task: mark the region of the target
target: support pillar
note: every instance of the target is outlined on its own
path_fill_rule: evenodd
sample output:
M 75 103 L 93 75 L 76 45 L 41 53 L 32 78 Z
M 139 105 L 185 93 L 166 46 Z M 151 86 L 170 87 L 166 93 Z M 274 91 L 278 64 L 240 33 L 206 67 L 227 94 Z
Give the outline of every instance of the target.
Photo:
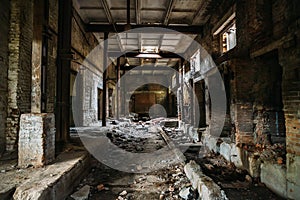
M 57 76 L 57 80 L 56 103 L 56 142 L 67 142 L 69 139 L 69 127 L 70 121 L 69 123 L 70 113 L 70 69 L 72 56 L 71 49 L 71 41 L 72 19 L 72 0 L 66 0 L 62 1 L 59 1 L 59 11 L 58 34 L 59 32 L 58 39 L 58 53 Z
M 104 34 L 104 44 L 103 61 L 103 90 L 102 111 L 102 126 L 106 127 L 106 122 L 107 104 L 107 84 L 106 86 L 107 78 L 107 67 L 108 69 L 107 62 L 107 57 L 108 41 L 107 42 L 108 37 L 108 33 L 106 31 Z
M 117 106 L 116 113 L 116 117 L 119 121 L 120 115 L 120 81 L 119 83 L 120 79 L 120 57 L 118 57 L 117 60 L 117 78 L 116 91 L 117 95 L 116 108 Z

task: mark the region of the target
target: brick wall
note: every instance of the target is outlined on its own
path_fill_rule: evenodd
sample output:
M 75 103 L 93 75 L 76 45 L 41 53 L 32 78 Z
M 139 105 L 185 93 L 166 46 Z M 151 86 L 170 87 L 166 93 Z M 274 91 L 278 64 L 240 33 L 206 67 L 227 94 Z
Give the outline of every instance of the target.
M 98 118 L 98 106 L 97 97 L 98 93 L 97 88 L 102 88 L 102 71 L 103 61 L 102 52 L 98 50 L 91 53 L 94 48 L 98 45 L 98 41 L 92 33 L 85 33 L 82 22 L 77 12 L 73 9 L 72 28 L 72 50 L 74 54 L 74 58 L 77 62 L 72 62 L 71 67 L 73 71 L 78 72 L 83 75 L 82 80 L 82 90 L 78 90 L 76 94 L 81 96 L 82 103 L 80 106 L 82 110 L 81 111 L 77 110 L 77 111 L 73 113 L 73 117 L 77 120 L 76 126 L 81 126 L 79 125 L 88 126 L 97 122 Z M 83 69 L 79 72 L 79 68 Z M 81 62 L 84 65 L 80 66 Z
M 58 20 L 58 0 L 50 0 L 49 3 L 49 29 L 48 31 L 50 35 L 50 37 L 48 41 L 48 56 L 47 77 L 47 113 L 54 113 L 55 108 L 56 86 L 56 72 L 57 68 L 56 63 L 57 54 L 57 50 Z
M 5 1 L 1 3 L 0 12 L 0 25 L 1 23 L 0 32 L 0 45 L 1 43 L 0 52 L 0 155 L 5 149 L 5 140 L 6 142 L 5 128 L 7 113 L 7 83 L 8 77 L 7 79 L 8 61 L 8 43 L 9 21 L 9 10 L 10 12 L 9 0 L 5 0 Z
M 11 2 L 10 26 L 9 35 L 9 57 L 8 80 L 8 106 L 7 125 L 6 129 L 7 135 L 6 140 L 7 138 L 7 150 L 13 150 L 16 146 L 17 137 L 19 128 L 19 117 L 21 113 L 25 113 L 30 112 L 30 104 L 31 82 L 31 55 L 32 35 L 33 5 L 32 1 L 27 1 L 15 0 Z
M 300 88 L 300 56 L 299 43 L 298 46 L 293 47 L 286 49 L 282 49 L 280 55 L 282 56 L 280 61 L 283 66 L 284 71 L 283 74 L 283 97 L 285 117 L 287 142 L 286 140 L 287 148 L 287 152 L 293 154 L 300 155 Z M 298 34 L 298 42 L 300 37 Z

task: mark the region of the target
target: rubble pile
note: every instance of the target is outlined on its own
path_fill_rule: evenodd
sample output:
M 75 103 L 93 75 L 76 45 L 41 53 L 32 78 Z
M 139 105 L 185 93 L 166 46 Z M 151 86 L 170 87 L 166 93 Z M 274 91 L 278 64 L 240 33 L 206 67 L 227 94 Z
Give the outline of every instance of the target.
M 148 153 L 162 148 L 166 145 L 161 136 L 157 127 L 149 125 L 144 124 L 126 123 L 121 123 L 121 124 L 113 127 L 107 132 L 107 136 L 111 141 L 113 143 L 119 147 L 126 150 L 126 151 L 138 153 L 141 152 Z
M 94 200 L 98 199 L 117 200 L 143 200 L 147 199 L 168 200 L 191 200 L 198 199 L 199 193 L 198 195 L 197 190 L 193 190 L 191 184 L 186 176 L 185 176 L 183 168 L 184 164 L 180 164 L 169 166 L 164 169 L 144 174 L 130 174 L 112 169 L 94 160 L 93 159 L 92 169 L 88 176 L 84 179 L 76 189 L 76 191 L 68 198 L 69 200 L 76 199 L 87 199 Z M 87 197 L 86 191 L 90 191 Z

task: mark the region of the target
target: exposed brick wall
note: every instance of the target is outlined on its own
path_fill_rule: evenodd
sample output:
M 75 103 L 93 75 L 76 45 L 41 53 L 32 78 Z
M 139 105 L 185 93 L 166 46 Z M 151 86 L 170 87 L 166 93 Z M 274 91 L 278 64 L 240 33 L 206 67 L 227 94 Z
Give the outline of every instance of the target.
M 284 67 L 283 78 L 283 97 L 285 117 L 286 128 L 287 142 L 286 140 L 287 148 L 287 152 L 293 154 L 300 155 L 300 88 L 300 56 L 299 43 L 298 46 L 293 47 L 288 49 L 282 49 L 281 54 L 281 62 Z
M 216 5 L 215 9 L 211 17 L 204 27 L 204 31 L 202 35 L 197 37 L 197 41 L 210 53 L 215 57 L 221 56 L 220 45 L 220 37 L 212 35 L 213 31 L 219 26 L 227 13 L 236 8 L 237 45 L 234 51 L 226 60 L 231 74 L 230 89 L 230 114 L 231 122 L 235 127 L 237 143 L 268 143 L 268 137 L 285 136 L 285 122 L 281 94 L 281 75 L 283 70 L 285 74 L 289 74 L 294 76 L 299 73 L 285 67 L 292 64 L 296 67 L 295 60 L 298 55 L 294 52 L 286 53 L 282 55 L 278 48 L 286 48 L 295 45 L 295 40 L 291 39 L 281 45 L 277 43 L 273 44 L 272 42 L 281 39 L 288 34 L 292 34 L 295 30 L 299 30 L 299 4 L 295 1 L 280 0 L 270 1 L 272 0 L 254 1 L 241 0 L 239 1 L 219 1 Z M 299 108 L 294 105 L 290 108 L 290 101 L 297 101 L 298 96 L 290 96 L 288 100 L 284 100 L 284 106 L 286 111 L 289 107 L 294 113 L 292 118 L 298 120 Z M 252 57 L 250 53 L 266 46 L 270 46 L 268 50 L 256 57 Z M 278 58 L 286 57 L 290 57 L 285 65 Z M 292 120 L 290 121 L 286 119 L 287 123 L 297 124 Z M 292 127 L 287 124 L 287 128 L 297 132 Z M 291 82 L 296 87 L 300 88 L 295 82 Z M 288 115 L 291 120 L 290 114 L 285 114 L 285 119 Z M 299 95 L 295 90 L 293 95 Z
M 33 4 L 32 0 L 28 1 L 15 0 L 11 2 L 10 26 L 9 37 L 9 58 L 8 81 L 8 106 L 7 125 L 6 129 L 7 135 L 6 140 L 7 138 L 7 150 L 13 150 L 16 146 L 17 137 L 19 128 L 19 118 L 21 113 L 30 112 L 31 72 L 31 54 L 32 36 Z
M 54 113 L 55 107 L 56 86 L 56 72 L 57 68 L 56 64 L 57 52 L 57 46 L 58 18 L 58 0 L 50 0 L 49 3 L 49 23 L 50 31 L 49 29 L 50 37 L 48 41 L 48 56 L 47 77 L 47 113 Z
M 82 83 L 83 87 L 77 95 L 82 95 L 82 110 L 73 114 L 73 118 L 77 119 L 77 124 L 74 126 L 81 126 L 79 125 L 88 126 L 97 122 L 98 118 L 97 115 L 98 111 L 97 94 L 97 88 L 100 87 L 102 88 L 102 72 L 101 74 L 103 63 L 102 65 L 103 60 L 102 53 L 98 51 L 96 54 L 90 54 L 94 48 L 98 45 L 98 41 L 92 33 L 85 33 L 82 22 L 77 12 L 73 9 L 72 28 L 72 48 L 76 62 L 72 62 L 71 67 L 73 71 L 81 73 L 83 76 L 83 81 Z M 84 63 L 81 67 L 83 70 L 79 72 L 80 65 L 77 63 Z
M 6 138 L 5 131 L 7 112 L 7 84 L 8 76 L 7 78 L 8 62 L 8 37 L 9 27 L 10 7 L 9 0 L 5 0 L 1 3 L 0 12 L 0 45 L 1 43 L 0 52 L 0 155 L 5 149 L 5 144 Z

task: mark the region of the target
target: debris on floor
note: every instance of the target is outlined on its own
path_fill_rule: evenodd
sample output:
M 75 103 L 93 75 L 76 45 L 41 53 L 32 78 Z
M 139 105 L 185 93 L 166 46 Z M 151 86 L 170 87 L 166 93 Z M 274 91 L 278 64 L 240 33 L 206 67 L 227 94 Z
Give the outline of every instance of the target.
M 273 193 L 262 183 L 260 183 L 258 179 L 254 179 L 249 175 L 247 171 L 237 168 L 231 163 L 227 161 L 220 155 L 210 153 L 203 157 L 198 159 L 197 162 L 201 167 L 204 173 L 213 179 L 215 183 L 217 183 L 225 192 L 227 196 L 230 200 L 275 200 L 279 200 L 283 199 Z

